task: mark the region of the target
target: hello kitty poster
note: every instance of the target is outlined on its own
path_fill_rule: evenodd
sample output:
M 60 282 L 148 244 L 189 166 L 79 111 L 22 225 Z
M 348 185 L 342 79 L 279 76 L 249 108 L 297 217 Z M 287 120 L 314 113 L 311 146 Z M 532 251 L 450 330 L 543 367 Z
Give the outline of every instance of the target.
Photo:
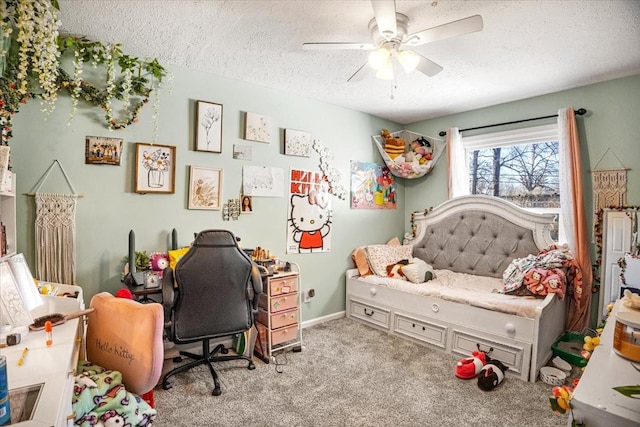
M 288 215 L 287 244 L 287 253 L 314 253 L 331 251 L 331 217 L 332 213 L 331 196 L 326 176 L 322 173 L 295 169 L 290 170 L 290 191 Z

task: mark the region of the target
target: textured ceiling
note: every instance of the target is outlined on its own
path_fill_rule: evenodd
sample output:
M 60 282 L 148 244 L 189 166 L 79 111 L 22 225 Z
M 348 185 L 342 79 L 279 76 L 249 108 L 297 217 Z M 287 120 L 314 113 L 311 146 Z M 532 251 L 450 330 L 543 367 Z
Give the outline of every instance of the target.
M 373 74 L 358 82 L 347 83 L 347 79 L 366 62 L 367 51 L 302 51 L 303 42 L 371 42 L 367 25 L 374 16 L 371 1 L 266 1 L 160 1 L 60 0 L 61 31 L 105 42 L 120 43 L 126 53 L 142 57 L 157 57 L 164 66 L 177 65 L 308 97 L 388 119 L 403 124 L 544 94 L 640 73 L 640 1 L 548 1 L 396 1 L 396 11 L 409 16 L 411 33 L 477 14 L 484 18 L 483 31 L 420 46 L 414 49 L 445 68 L 433 78 L 417 73 L 399 75 L 393 92 L 390 82 L 376 79 Z

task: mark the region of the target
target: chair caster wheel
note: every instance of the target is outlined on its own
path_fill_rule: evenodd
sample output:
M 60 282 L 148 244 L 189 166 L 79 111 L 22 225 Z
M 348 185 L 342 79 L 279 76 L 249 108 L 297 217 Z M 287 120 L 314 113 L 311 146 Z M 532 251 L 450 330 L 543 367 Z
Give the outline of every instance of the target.
M 218 388 L 214 388 L 213 392 L 212 393 L 213 396 L 220 396 L 221 394 L 221 389 Z
M 183 361 L 182 357 L 178 356 L 172 359 L 173 363 L 179 363 Z
M 172 388 L 171 384 L 167 383 L 163 383 L 162 386 L 162 387 L 164 390 L 168 390 Z
M 229 350 L 227 348 L 223 348 L 219 351 L 223 354 L 228 354 Z
M 256 367 L 254 363 L 253 362 L 249 362 L 248 367 L 249 370 L 254 370 Z

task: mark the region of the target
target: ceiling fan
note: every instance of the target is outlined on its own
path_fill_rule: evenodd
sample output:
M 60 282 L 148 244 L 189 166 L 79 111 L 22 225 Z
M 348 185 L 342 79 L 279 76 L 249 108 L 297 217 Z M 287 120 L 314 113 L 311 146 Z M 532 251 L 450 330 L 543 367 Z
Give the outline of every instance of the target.
M 361 66 L 347 81 L 358 81 L 368 74 L 370 67 L 376 70 L 376 77 L 386 80 L 394 80 L 394 58 L 407 73 L 417 70 L 431 77 L 443 70 L 441 66 L 416 52 L 407 48 L 423 45 L 432 42 L 483 30 L 483 21 L 481 15 L 476 15 L 413 33 L 408 33 L 409 17 L 396 12 L 395 0 L 372 0 L 374 17 L 369 23 L 368 27 L 373 43 L 343 42 L 316 42 L 303 44 L 303 50 L 363 50 L 370 51 L 368 62 Z

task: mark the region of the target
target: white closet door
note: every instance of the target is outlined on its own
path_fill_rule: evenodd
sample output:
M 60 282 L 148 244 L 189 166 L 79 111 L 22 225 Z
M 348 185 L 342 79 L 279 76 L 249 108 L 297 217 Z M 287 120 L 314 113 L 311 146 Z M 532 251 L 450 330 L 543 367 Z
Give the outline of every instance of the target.
M 605 209 L 603 213 L 603 236 L 602 261 L 600 273 L 601 280 L 598 315 L 598 324 L 602 319 L 607 305 L 611 302 L 615 301 L 619 298 L 620 288 L 620 268 L 618 264 L 618 260 L 623 257 L 625 253 L 631 251 L 632 229 L 632 221 L 626 212 L 609 210 Z

